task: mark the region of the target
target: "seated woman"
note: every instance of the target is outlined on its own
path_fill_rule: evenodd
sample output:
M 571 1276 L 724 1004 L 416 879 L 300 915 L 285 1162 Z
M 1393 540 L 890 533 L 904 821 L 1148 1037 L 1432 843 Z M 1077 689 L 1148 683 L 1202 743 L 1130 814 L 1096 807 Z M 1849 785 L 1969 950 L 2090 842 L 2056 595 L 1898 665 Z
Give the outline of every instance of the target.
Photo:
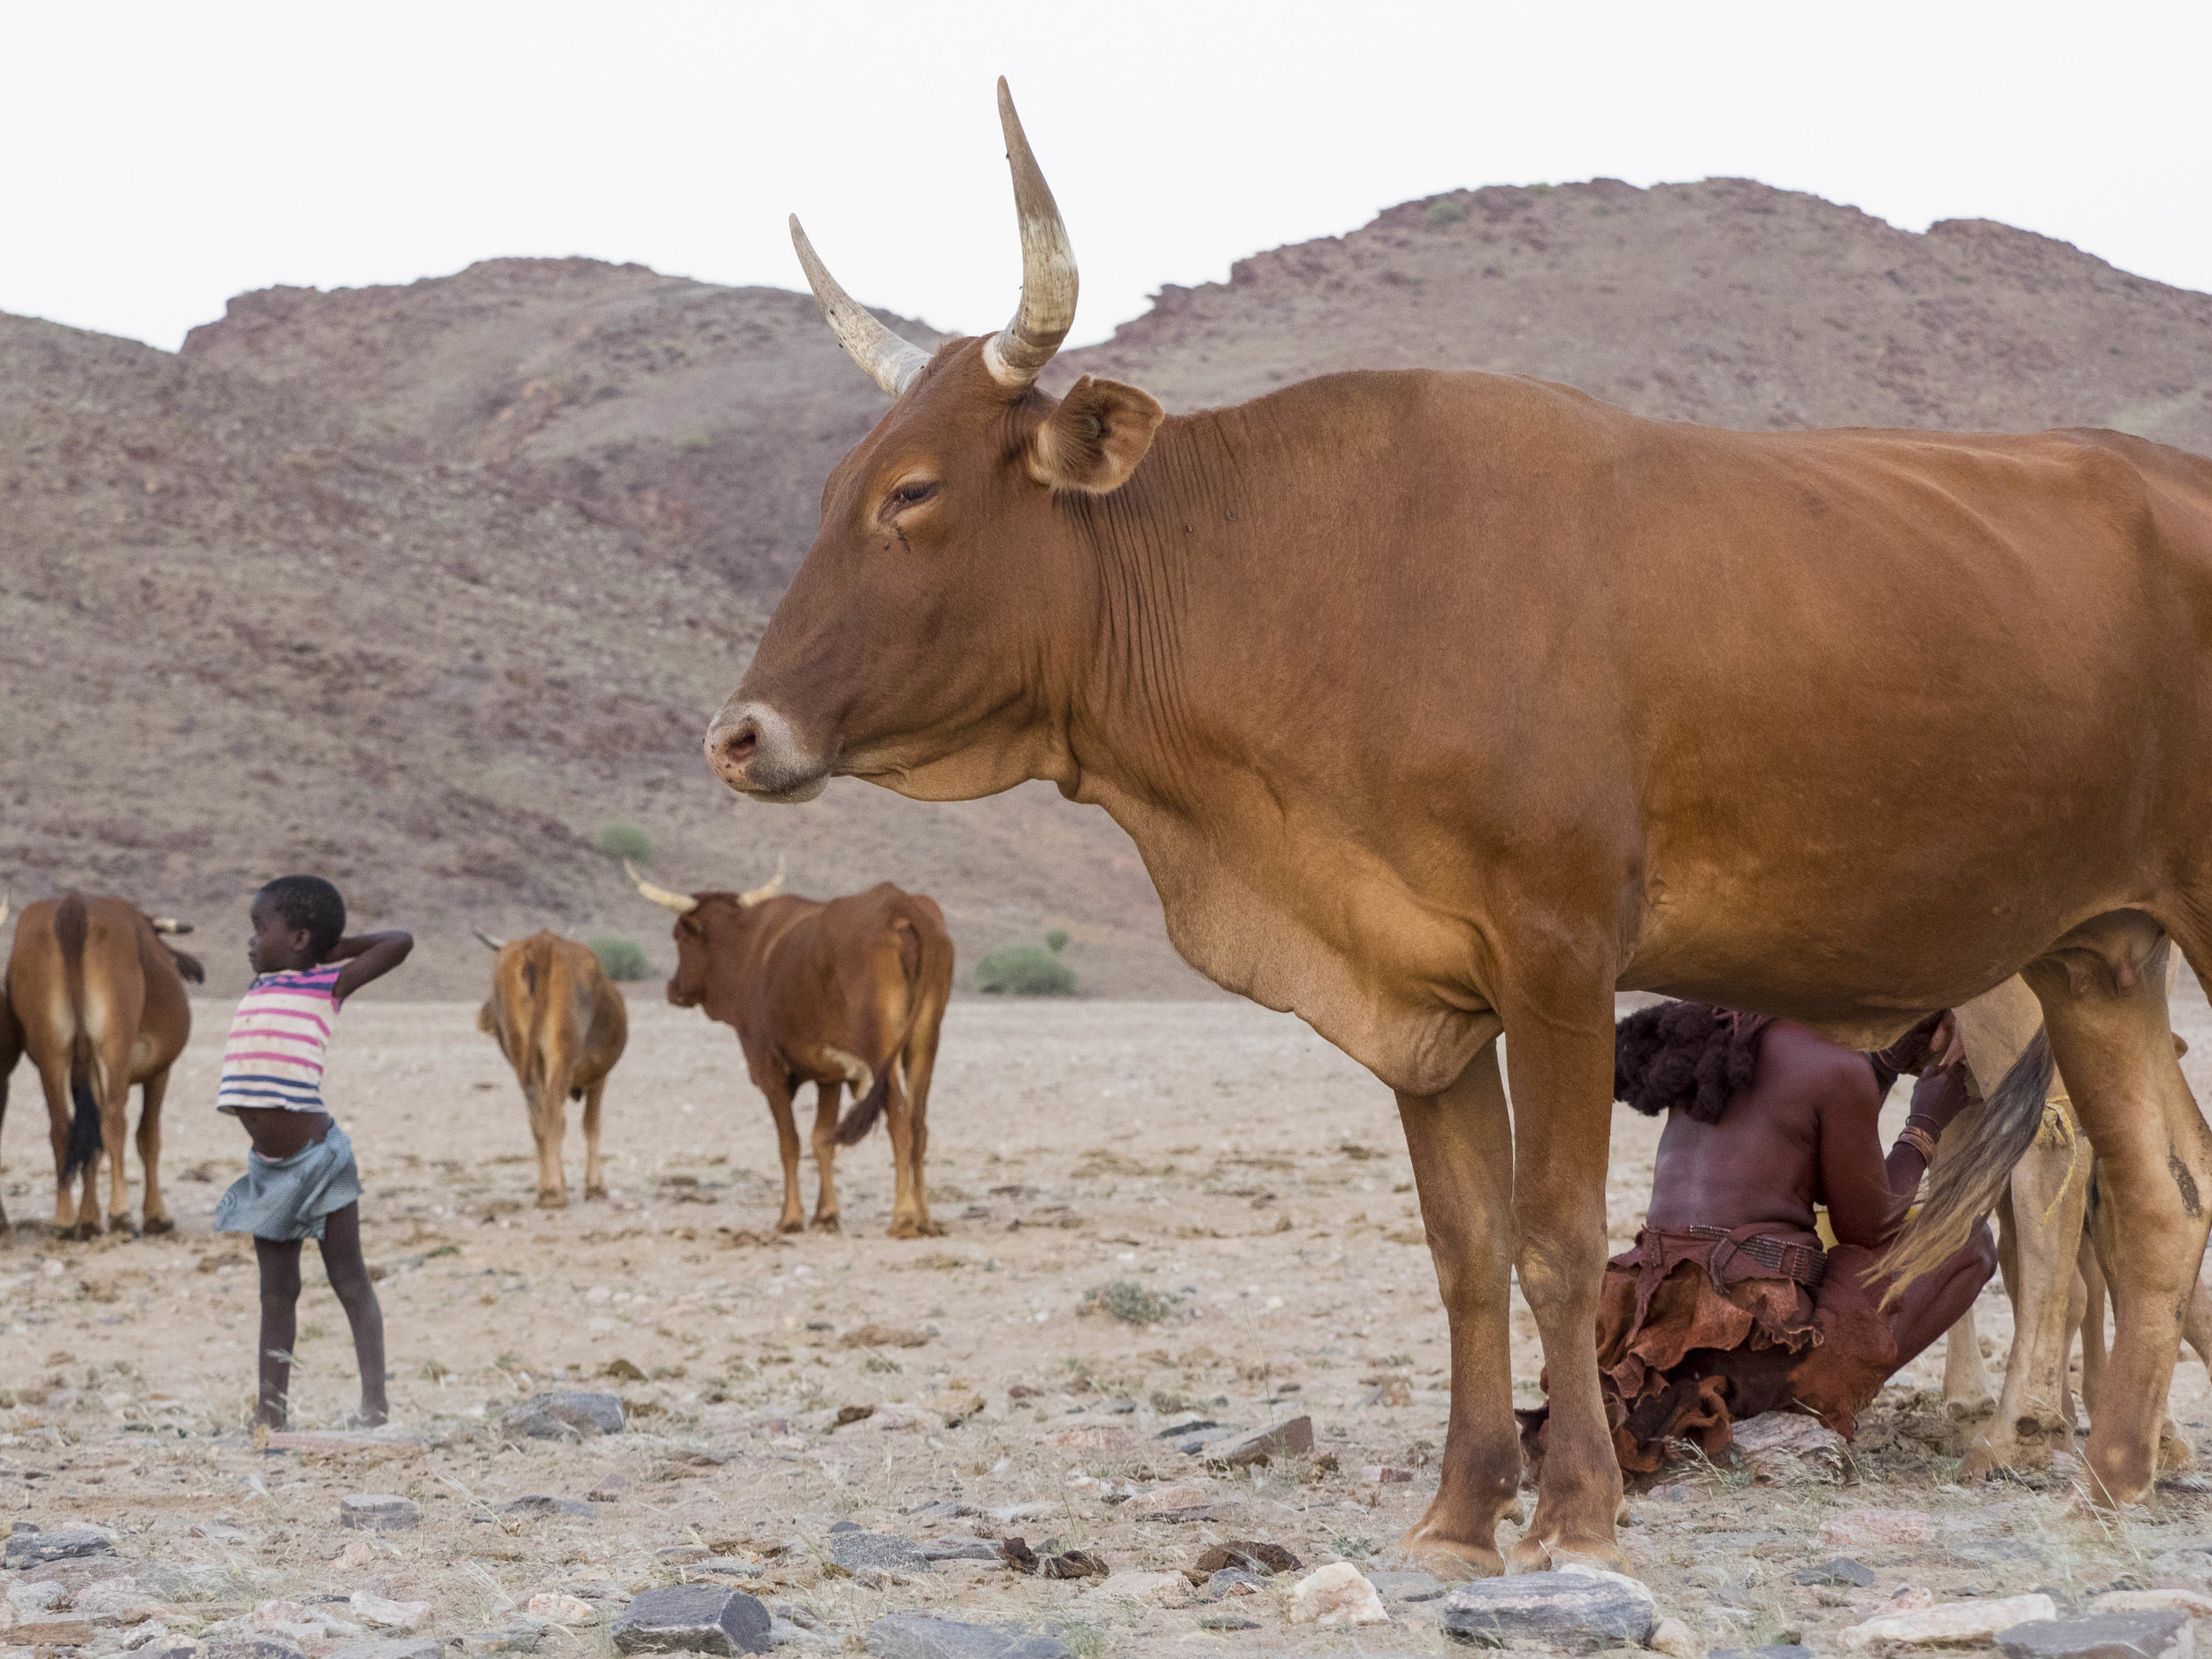
M 1901 1223 L 1943 1129 L 1971 1100 L 1947 1016 L 1932 1017 L 1881 1055 L 1846 1049 L 1793 1023 L 1681 1001 L 1648 1008 L 1618 1023 L 1616 1096 L 1647 1116 L 1666 1115 L 1647 1215 L 1634 1248 L 1608 1263 L 1599 1314 L 1598 1354 L 1617 1454 L 1625 1473 L 1655 1472 L 1683 1440 L 1717 1455 L 1732 1443 L 1732 1422 L 1778 1409 L 1809 1412 L 1847 1439 L 1882 1384 L 1947 1329 L 1971 1303 L 1995 1269 L 1995 1250 L 1985 1222 L 1943 1267 L 1908 1286 L 1887 1311 L 1875 1259 Z M 1878 1139 L 1878 1115 L 1891 1085 L 1901 1071 L 1921 1072 L 1908 1123 L 1885 1159 Z M 1532 1465 L 1540 1459 L 1548 1408 L 1519 1414 Z M 1813 1209 L 1824 1202 L 1838 1247 L 1823 1250 Z

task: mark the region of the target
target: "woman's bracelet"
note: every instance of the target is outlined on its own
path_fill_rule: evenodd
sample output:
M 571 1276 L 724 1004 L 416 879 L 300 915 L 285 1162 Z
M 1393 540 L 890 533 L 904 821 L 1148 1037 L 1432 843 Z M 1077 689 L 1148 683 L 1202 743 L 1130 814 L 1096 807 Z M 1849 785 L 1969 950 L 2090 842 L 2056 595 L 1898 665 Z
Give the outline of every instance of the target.
M 1936 1150 L 1935 1137 L 1909 1118 L 1897 1138 L 1899 1143 L 1910 1147 L 1920 1154 L 1926 1164 L 1932 1164 Z

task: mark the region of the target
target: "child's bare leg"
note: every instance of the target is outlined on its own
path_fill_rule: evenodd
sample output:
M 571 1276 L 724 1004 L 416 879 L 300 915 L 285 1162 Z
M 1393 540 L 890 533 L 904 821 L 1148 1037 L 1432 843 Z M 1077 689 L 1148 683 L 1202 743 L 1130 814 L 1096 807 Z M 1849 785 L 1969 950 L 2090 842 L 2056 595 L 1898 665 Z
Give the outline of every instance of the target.
M 349 1321 L 361 1379 L 360 1422 L 372 1426 L 384 1423 L 389 1417 L 385 1382 L 385 1343 L 380 1309 L 361 1249 L 357 1201 L 326 1217 L 321 1250 L 328 1279 Z
M 259 1275 L 261 1314 L 258 1349 L 258 1394 L 255 1421 L 278 1430 L 286 1426 L 289 1378 L 296 1333 L 296 1306 L 301 1288 L 299 1241 L 254 1238 Z

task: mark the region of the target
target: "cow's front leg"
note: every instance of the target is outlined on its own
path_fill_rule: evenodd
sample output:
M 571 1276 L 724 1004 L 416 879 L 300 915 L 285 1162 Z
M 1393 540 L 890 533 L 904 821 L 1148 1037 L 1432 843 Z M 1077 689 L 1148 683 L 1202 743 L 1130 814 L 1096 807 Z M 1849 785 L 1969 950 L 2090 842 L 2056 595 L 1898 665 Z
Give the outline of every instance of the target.
M 803 1232 L 806 1224 L 801 1199 L 800 1175 L 801 1144 L 793 1113 L 791 1079 L 780 1078 L 759 1084 L 769 1105 L 777 1132 L 784 1178 L 784 1198 L 777 1229 L 787 1233 Z
M 834 1184 L 835 1133 L 843 1084 L 839 1079 L 817 1083 L 817 1119 L 810 1137 L 818 1168 L 818 1205 L 811 1223 L 816 1229 L 830 1232 L 841 1231 L 841 1209 Z
M 1440 1577 L 1490 1576 L 1504 1571 L 1494 1537 L 1498 1520 L 1516 1501 L 1523 1462 L 1511 1397 L 1509 1302 L 1513 1153 L 1510 1125 L 1494 1042 L 1486 1046 L 1450 1088 L 1436 1097 L 1397 1095 L 1427 1236 L 1449 1325 L 1452 1397 L 1438 1494 L 1421 1519 L 1402 1536 L 1401 1548 Z
M 1596 1348 L 1596 1322 L 1607 1254 L 1605 1187 L 1612 1106 L 1614 1050 L 1610 974 L 1571 992 L 1502 1010 L 1513 1096 L 1513 1217 L 1518 1279 L 1540 1334 L 1550 1405 L 1535 1514 L 1512 1555 L 1517 1571 L 1579 1560 L 1615 1569 L 1624 1563 L 1614 1535 L 1623 1483 L 1601 1390 Z

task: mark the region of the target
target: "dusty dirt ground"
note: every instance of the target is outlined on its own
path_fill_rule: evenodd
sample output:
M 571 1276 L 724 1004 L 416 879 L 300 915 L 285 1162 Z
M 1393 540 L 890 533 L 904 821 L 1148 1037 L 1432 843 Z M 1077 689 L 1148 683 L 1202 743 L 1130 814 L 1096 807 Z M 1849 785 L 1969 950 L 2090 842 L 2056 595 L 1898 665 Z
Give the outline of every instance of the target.
M 1287 1576 L 1240 1601 L 1168 1606 L 964 1561 L 918 1573 L 842 1572 L 828 1553 L 841 1523 L 910 1538 L 1013 1534 L 1096 1552 L 1116 1571 L 1179 1570 L 1223 1539 L 1278 1541 L 1310 1567 L 1344 1557 L 1379 1573 L 1433 1490 L 1446 1417 L 1445 1330 L 1390 1097 L 1302 1025 L 1241 1004 L 956 1003 L 933 1105 L 930 1172 L 942 1239 L 888 1240 L 888 1149 L 881 1133 L 839 1161 L 846 1233 L 773 1238 L 777 1173 L 772 1130 L 726 1030 L 634 995 L 631 1045 L 607 1096 L 612 1201 L 539 1213 L 521 1101 L 471 1004 L 362 1004 L 341 1026 L 329 1093 L 363 1164 L 365 1234 L 388 1321 L 397 1440 L 380 1446 L 272 1451 L 247 1434 L 257 1280 L 243 1242 L 207 1233 L 215 1198 L 242 1165 L 243 1137 L 208 1105 L 228 1004 L 202 1003 L 166 1119 L 173 1236 L 66 1245 L 46 1235 L 51 1167 L 19 1079 L 3 1185 L 16 1227 L 0 1258 L 0 1521 L 115 1528 L 117 1561 L 4 1575 L 65 1584 L 55 1608 L 0 1612 L 47 1649 L 90 1609 L 89 1652 L 136 1644 L 204 1632 L 278 1594 L 340 1621 L 354 1590 L 432 1602 L 431 1633 L 481 1648 L 534 1640 L 541 1652 L 606 1651 L 605 1623 L 634 1589 L 708 1571 L 680 1558 L 710 1551 L 789 1621 L 788 1641 L 845 1649 L 882 1613 L 935 1609 L 971 1621 L 1056 1627 L 1079 1653 L 1440 1651 L 1439 1601 L 1387 1598 L 1392 1623 L 1349 1632 L 1286 1624 Z M 2212 1525 L 2191 1481 L 2118 1521 L 2078 1518 L 2048 1477 L 1970 1489 L 1954 1484 L 1962 1435 L 1934 1399 L 1940 1347 L 1886 1392 L 1863 1427 L 1855 1484 L 1762 1486 L 1710 1469 L 1631 1497 L 1623 1540 L 1633 1571 L 1715 1647 L 1802 1639 L 1816 1647 L 1909 1585 L 1945 1599 L 2043 1588 L 2080 1601 Z M 293 1425 L 334 1426 L 356 1399 L 346 1323 L 310 1256 Z M 1913 1508 L 1934 1517 L 1937 1544 L 1849 1550 L 1878 1574 L 1865 1591 L 1797 1586 L 1825 1519 L 1861 1507 Z M 1256 1471 L 1211 1474 L 1156 1436 L 1187 1413 L 1247 1427 L 1310 1414 L 1316 1449 Z M 628 1432 L 580 1444 L 507 1440 L 500 1412 L 538 1390 L 566 1386 L 615 1391 L 628 1405 Z M 1624 1243 L 1647 1196 L 1655 1126 L 1622 1110 L 1616 1122 L 1610 1223 Z M 420 1530 L 373 1536 L 337 1530 L 342 1494 L 401 1493 L 421 1504 Z M 1086 1294 L 1119 1279 L 1172 1300 L 1164 1319 L 1139 1325 L 1082 1309 Z M 598 1618 L 518 1635 L 515 1605 L 556 1587 L 593 1604 Z M 2192 985 L 2180 1019 L 2199 1094 L 2212 1079 L 2212 1018 Z M 2185 1358 L 2172 1407 L 2192 1440 L 2207 1432 L 2206 1373 Z M 1539 1363 L 1526 1310 L 1517 1314 L 1516 1376 L 1530 1402 Z M 2010 1322 L 1993 1292 L 1978 1310 L 1985 1343 L 2001 1355 Z M 498 1507 L 533 1494 L 570 1500 L 580 1513 L 506 1513 Z M 572 1118 L 567 1169 L 580 1193 L 581 1138 Z

